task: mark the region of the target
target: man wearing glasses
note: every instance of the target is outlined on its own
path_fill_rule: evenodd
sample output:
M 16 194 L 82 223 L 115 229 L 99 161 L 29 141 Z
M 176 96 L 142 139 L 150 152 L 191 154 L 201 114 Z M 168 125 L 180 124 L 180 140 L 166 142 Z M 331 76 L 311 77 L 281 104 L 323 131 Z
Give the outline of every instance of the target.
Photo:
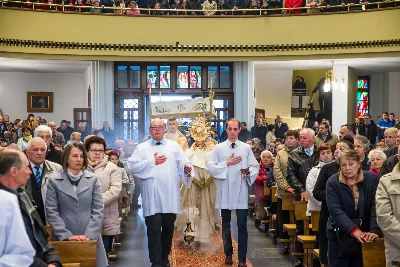
M 173 141 L 164 138 L 165 124 L 161 119 L 152 119 L 150 123 L 150 131 L 151 139 L 138 145 L 128 161 L 132 174 L 139 178 L 142 189 L 143 209 L 143 214 L 147 228 L 149 256 L 152 267 L 170 267 L 168 259 L 171 250 L 174 227 L 176 215 L 180 213 L 180 179 L 189 188 L 194 174 L 192 166 L 179 144 Z
M 248 203 L 248 186 L 253 184 L 258 174 L 259 168 L 258 164 L 249 145 L 238 140 L 238 136 L 240 131 L 240 121 L 234 118 L 232 118 L 227 121 L 226 131 L 228 135 L 228 139 L 224 142 L 217 145 L 214 150 L 207 164 L 207 170 L 216 180 L 217 189 L 216 208 L 221 209 L 222 221 L 222 233 L 224 248 L 224 252 L 226 256 L 225 264 L 232 265 L 233 263 L 232 257 L 233 251 L 230 225 L 231 221 L 231 211 L 236 210 L 238 230 L 238 249 L 239 267 L 246 267 L 246 261 L 248 238 L 247 225 Z

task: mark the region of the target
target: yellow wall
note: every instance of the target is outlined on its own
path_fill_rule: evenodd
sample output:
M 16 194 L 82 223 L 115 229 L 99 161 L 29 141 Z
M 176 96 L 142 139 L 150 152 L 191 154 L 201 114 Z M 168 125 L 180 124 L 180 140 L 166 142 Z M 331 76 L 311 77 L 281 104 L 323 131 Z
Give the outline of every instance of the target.
M 297 76 L 299 76 L 303 77 L 306 83 L 307 87 L 307 94 L 310 95 L 319 81 L 321 77 L 325 77 L 325 75 L 328 70 L 324 69 L 318 69 L 316 70 L 294 70 L 293 73 L 293 78 L 292 85 L 296 80 Z M 313 100 L 314 108 L 315 110 L 319 110 L 318 98 L 319 94 L 320 93 L 316 92 L 314 98 L 314 102 Z
M 274 17 L 220 17 L 168 17 L 97 15 L 85 13 L 66 13 L 0 8 L 0 37 L 3 41 L 20 40 L 50 42 L 56 42 L 62 48 L 50 47 L 29 43 L 21 45 L 9 43 L 0 45 L 0 56 L 21 57 L 61 58 L 111 60 L 202 60 L 248 61 L 253 60 L 284 60 L 314 58 L 352 57 L 363 57 L 376 56 L 387 51 L 399 56 L 400 44 L 396 41 L 382 45 L 377 43 L 365 45 L 362 42 L 400 40 L 400 32 L 398 28 L 400 21 L 400 9 L 368 11 L 348 14 L 344 13 Z M 255 51 L 250 48 L 238 50 L 234 47 L 217 47 L 229 45 L 277 45 L 266 50 Z M 128 50 L 123 45 L 159 45 L 158 49 L 147 48 L 136 50 Z M 203 46 L 208 48 L 203 51 L 184 50 L 184 46 Z M 368 25 L 367 34 L 358 27 L 348 27 L 356 23 L 358 25 Z M 101 45 L 117 44 L 122 45 L 111 49 Z M 85 48 L 83 44 L 97 44 L 96 47 Z M 171 46 L 169 51 L 163 49 L 167 46 Z M 174 48 L 179 41 L 179 49 Z

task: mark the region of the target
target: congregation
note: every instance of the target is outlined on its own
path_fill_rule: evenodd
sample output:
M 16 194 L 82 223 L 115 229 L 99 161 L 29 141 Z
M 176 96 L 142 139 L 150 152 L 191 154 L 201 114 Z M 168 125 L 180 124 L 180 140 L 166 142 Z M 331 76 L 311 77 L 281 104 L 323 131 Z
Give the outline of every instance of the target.
M 335 0 L 262 0 L 177 0 L 96 0 L 34 0 L 23 3 L 10 0 L 3 3 L 7 7 L 30 8 L 54 11 L 86 12 L 95 13 L 108 13 L 132 15 L 152 15 L 156 16 L 169 15 L 203 15 L 207 16 L 216 15 L 262 15 L 297 14 L 308 13 L 329 12 L 352 11 L 370 9 L 394 7 L 399 5 L 398 1 L 387 0 L 383 3 L 377 4 L 379 1 L 368 1 L 346 0 L 341 1 Z
M 235 175 L 231 166 L 239 164 L 244 156 L 225 156 L 225 143 L 237 151 L 250 149 L 251 153 L 240 171 L 248 180 L 238 188 L 246 187 L 248 194 L 239 194 L 237 199 L 217 199 L 215 207 L 221 211 L 226 264 L 232 264 L 232 250 L 229 246 L 230 238 L 230 210 L 237 209 L 239 232 L 239 266 L 246 266 L 247 242 L 247 230 L 245 226 L 248 205 L 255 205 L 255 227 L 269 227 L 273 237 L 284 251 L 293 250 L 295 255 L 305 255 L 303 244 L 297 240 L 291 244 L 285 225 L 295 220 L 295 233 L 298 237 L 309 232 L 302 219 L 292 216 L 283 206 L 285 195 L 290 194 L 294 200 L 307 203 L 307 216 L 312 216 L 313 212 L 320 211 L 319 223 L 314 246 L 319 249 L 319 264 L 334 266 L 363 266 L 360 243 L 369 243 L 385 234 L 388 264 L 398 258 L 399 249 L 394 245 L 396 238 L 391 220 L 398 215 L 392 207 L 391 184 L 400 177 L 399 163 L 400 123 L 393 113 L 383 112 L 381 121 L 376 124 L 368 113 L 362 118 L 356 118 L 353 124 L 341 125 L 339 133 L 333 133 L 328 119 L 313 120 L 308 128 L 290 130 L 279 114 L 272 125 L 259 113 L 254 126 L 248 131 L 246 122 L 229 119 L 223 132 L 218 133 L 214 127 L 204 136 L 217 144 L 205 169 L 218 180 L 223 181 Z M 168 119 L 168 132 L 164 132 L 166 124 L 161 120 L 152 119 L 150 126 L 150 140 L 139 145 L 130 140 L 120 140 L 108 122 L 103 122 L 103 128 L 92 127 L 89 131 L 84 123 L 80 123 L 77 129 L 72 128 L 70 121 L 62 120 L 59 128 L 55 123 L 30 113 L 26 120 L 15 119 L 12 123 L 8 115 L 0 116 L 0 193 L 7 192 L 17 196 L 20 209 L 25 230 L 18 235 L 22 242 L 28 238 L 31 243 L 16 261 L 23 260 L 35 266 L 61 266 L 60 256 L 49 243 L 45 225 L 51 226 L 51 240 L 84 241 L 97 240 L 96 266 L 108 266 L 108 255 L 111 250 L 114 236 L 120 234 L 120 196 L 125 198 L 125 208 L 141 209 L 138 200 L 141 194 L 148 232 L 151 266 L 170 266 L 168 259 L 171 248 L 172 235 L 176 216 L 180 212 L 179 201 L 174 204 L 157 204 L 160 199 L 147 195 L 153 186 L 148 180 L 155 166 L 162 164 L 168 159 L 155 153 L 153 163 L 145 156 L 161 145 L 183 154 L 171 154 L 179 165 L 177 171 L 172 173 L 171 177 L 180 176 L 188 188 L 194 175 L 192 163 L 185 158 L 183 151 L 188 149 L 187 144 L 198 145 L 200 136 L 187 135 L 187 130 L 173 118 Z M 168 196 L 179 196 L 178 185 L 170 187 Z M 307 257 L 296 257 L 295 266 L 302 266 Z M 217 182 L 217 190 L 229 190 L 221 182 Z M 266 223 L 270 214 L 276 214 L 274 223 Z M 354 240 L 354 245 L 347 247 L 341 243 Z M 265 185 L 274 193 L 265 196 Z M 160 237 L 162 244 L 162 254 L 157 246 Z M 174 140 L 180 145 L 172 144 L 164 138 Z M 177 166 L 168 167 L 165 172 L 170 172 Z

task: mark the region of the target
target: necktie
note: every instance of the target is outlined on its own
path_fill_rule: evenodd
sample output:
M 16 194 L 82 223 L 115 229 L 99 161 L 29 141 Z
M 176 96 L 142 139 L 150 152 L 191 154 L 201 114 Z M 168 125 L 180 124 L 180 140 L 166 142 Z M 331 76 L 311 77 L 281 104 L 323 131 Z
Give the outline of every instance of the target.
M 35 175 L 37 184 L 40 185 L 41 176 L 40 171 L 40 167 L 38 166 L 36 166 L 34 167 L 35 171 Z
M 309 156 L 313 155 L 312 154 L 312 153 L 311 149 L 305 149 L 305 153 Z
M 236 144 L 234 143 L 232 143 L 231 146 L 232 149 L 235 148 Z
M 161 142 L 157 142 L 156 145 L 161 145 Z

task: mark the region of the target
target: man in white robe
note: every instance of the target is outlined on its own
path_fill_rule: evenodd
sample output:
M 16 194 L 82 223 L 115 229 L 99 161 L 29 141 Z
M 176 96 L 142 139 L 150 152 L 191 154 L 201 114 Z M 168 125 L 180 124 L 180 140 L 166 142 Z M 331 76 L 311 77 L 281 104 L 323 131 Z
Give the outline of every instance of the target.
M 152 138 L 144 143 L 138 145 L 129 160 L 129 167 L 133 175 L 140 179 L 142 190 L 142 200 L 143 212 L 147 229 L 149 256 L 152 267 L 170 267 L 168 256 L 171 250 L 174 227 L 176 215 L 180 213 L 180 180 L 182 179 L 184 184 L 189 187 L 192 181 L 193 171 L 192 166 L 179 144 L 173 141 L 164 138 L 165 123 L 160 119 L 152 119 L 150 125 L 149 131 Z M 190 176 L 186 175 L 190 172 Z
M 236 210 L 238 230 L 238 249 L 239 267 L 246 267 L 246 262 L 248 235 L 247 228 L 248 202 L 248 186 L 253 184 L 258 174 L 258 163 L 255 158 L 249 145 L 238 140 L 238 135 L 240 131 L 240 121 L 236 119 L 232 118 L 228 120 L 226 130 L 229 138 L 224 142 L 217 145 L 212 154 L 210 159 L 207 164 L 207 170 L 216 180 L 217 187 L 216 208 L 221 208 L 222 222 L 222 232 L 224 247 L 224 252 L 226 256 L 225 264 L 233 265 L 232 257 L 233 251 L 230 225 L 231 219 L 231 210 Z

